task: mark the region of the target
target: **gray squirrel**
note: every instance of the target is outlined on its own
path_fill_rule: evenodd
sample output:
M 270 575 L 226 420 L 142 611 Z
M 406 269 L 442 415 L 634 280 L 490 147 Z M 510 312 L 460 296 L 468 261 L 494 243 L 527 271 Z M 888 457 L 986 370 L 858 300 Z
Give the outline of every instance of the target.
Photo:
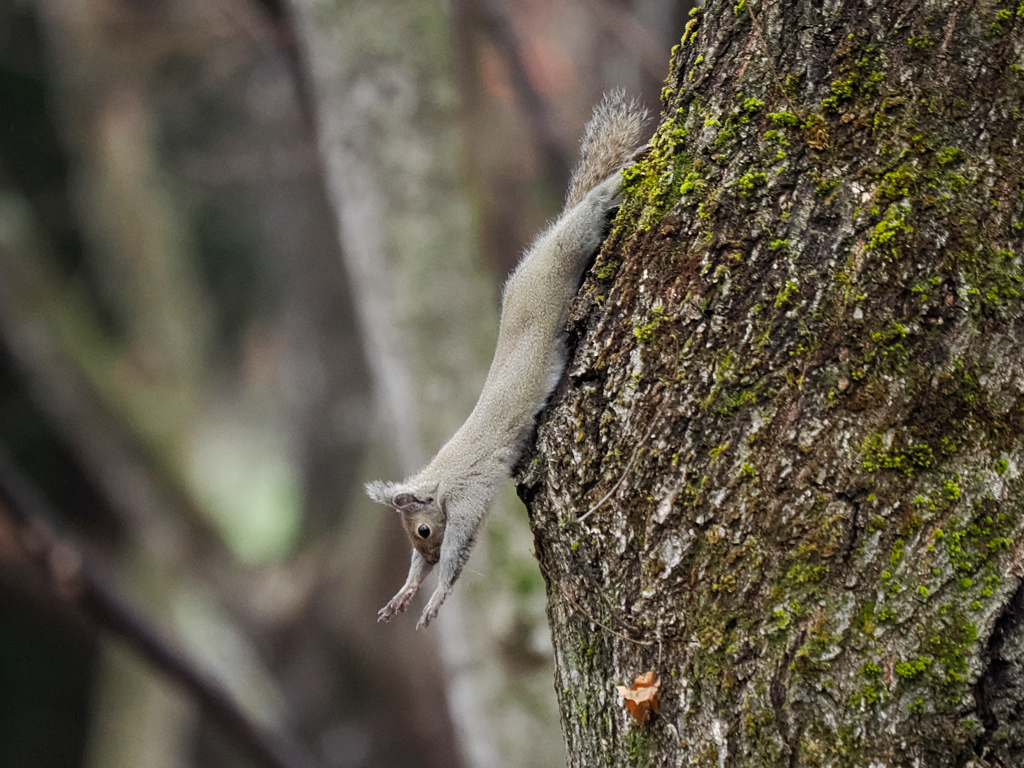
M 573 173 L 563 212 L 556 221 L 537 237 L 505 285 L 498 339 L 494 356 L 478 402 L 464 424 L 423 470 L 401 483 L 371 482 L 365 486 L 369 497 L 398 511 L 413 546 L 411 566 L 405 585 L 378 614 L 378 621 L 388 621 L 395 613 L 403 612 L 429 573 L 440 562 L 439 583 L 427 604 L 416 628 L 428 625 L 451 592 L 471 552 L 478 529 L 501 482 L 508 477 L 532 431 L 537 413 L 542 409 L 561 376 L 566 360 L 567 323 L 570 304 L 581 284 L 583 272 L 603 241 L 611 213 L 621 201 L 622 169 L 635 157 L 647 112 L 618 92 L 606 95 L 585 129 L 580 162 Z

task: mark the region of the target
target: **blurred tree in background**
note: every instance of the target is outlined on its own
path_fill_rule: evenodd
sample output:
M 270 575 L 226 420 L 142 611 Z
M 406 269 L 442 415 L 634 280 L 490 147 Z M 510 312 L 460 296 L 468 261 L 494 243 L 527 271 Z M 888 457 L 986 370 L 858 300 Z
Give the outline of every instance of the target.
M 525 516 L 513 507 L 499 510 L 441 626 L 417 635 L 410 620 L 376 626 L 375 613 L 402 581 L 409 550 L 398 523 L 363 499 L 360 483 L 372 477 L 398 477 L 432 452 L 469 411 L 490 358 L 501 277 L 558 207 L 577 137 L 600 92 L 619 85 L 654 105 L 688 6 L 669 2 L 355 2 L 300 0 L 292 8 L 270 0 L 12 0 L 0 5 L 0 444 L 56 510 L 44 534 L 0 504 L 0 766 L 246 766 L 248 759 L 181 684 L 105 633 L 76 590 L 62 590 L 83 556 L 202 672 L 218 682 L 254 723 L 292 740 L 296 764 L 343 766 L 562 764 L 542 582 L 532 557 Z

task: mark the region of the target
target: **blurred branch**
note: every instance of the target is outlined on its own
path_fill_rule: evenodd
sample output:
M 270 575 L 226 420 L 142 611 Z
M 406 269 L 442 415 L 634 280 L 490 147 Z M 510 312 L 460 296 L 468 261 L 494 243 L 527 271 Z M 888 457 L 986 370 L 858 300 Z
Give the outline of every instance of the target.
M 572 157 L 566 150 L 549 105 L 534 87 L 527 72 L 520 43 L 512 26 L 497 0 L 462 0 L 468 9 L 478 17 L 505 64 L 511 85 L 542 160 L 543 172 L 551 189 L 558 191 L 564 189 L 569 178 L 573 162 Z
M 238 747 L 259 763 L 272 768 L 315 768 L 315 763 L 286 738 L 265 733 L 240 708 L 221 686 L 197 669 L 186 657 L 164 638 L 152 624 L 103 581 L 80 547 L 66 535 L 57 533 L 57 515 L 33 485 L 15 468 L 4 447 L 0 444 L 0 509 L 10 516 L 19 534 L 17 539 L 27 555 L 47 574 L 51 589 L 98 628 L 120 639 L 152 665 L 189 692 Z
M 165 587 L 183 574 L 207 571 L 218 562 L 230 562 L 230 556 L 175 481 L 132 428 L 131 420 L 114 410 L 116 403 L 100 391 L 100 376 L 90 376 L 85 357 L 107 360 L 114 357 L 87 306 L 53 267 L 52 253 L 36 230 L 30 208 L 6 189 L 0 168 L 0 218 L 8 225 L 0 235 L 0 333 L 26 378 L 28 390 L 70 444 L 107 503 L 124 525 L 135 544 L 161 564 Z M 48 589 L 87 622 L 120 638 L 149 663 L 189 689 L 217 723 L 262 764 L 279 768 L 305 768 L 311 764 L 259 731 L 221 686 L 205 678 L 192 663 L 161 638 L 150 622 L 136 613 L 87 565 L 81 548 L 58 533 L 60 519 L 0 452 L 0 505 L 11 517 L 23 553 L 44 567 Z
M 166 562 L 178 562 L 196 555 L 197 546 L 203 554 L 214 553 L 222 546 L 179 482 L 164 468 L 132 426 L 130 417 L 117 410 L 117 393 L 102 390 L 103 382 L 112 378 L 96 372 L 114 368 L 117 354 L 84 301 L 62 280 L 53 265 L 54 258 L 35 231 L 28 207 L 13 204 L 10 197 L 0 200 L 0 214 L 6 215 L 10 230 L 0 245 L 0 331 L 24 375 L 30 394 L 65 437 L 109 501 L 111 510 L 142 545 Z M 5 191 L 0 177 L 0 196 Z
M 293 13 L 288 0 L 246 0 L 261 15 L 269 22 L 268 26 L 273 30 L 274 44 L 276 49 L 286 62 L 292 76 L 296 94 L 296 99 L 307 135 L 315 147 L 316 128 L 314 88 L 307 68 L 303 63 Z

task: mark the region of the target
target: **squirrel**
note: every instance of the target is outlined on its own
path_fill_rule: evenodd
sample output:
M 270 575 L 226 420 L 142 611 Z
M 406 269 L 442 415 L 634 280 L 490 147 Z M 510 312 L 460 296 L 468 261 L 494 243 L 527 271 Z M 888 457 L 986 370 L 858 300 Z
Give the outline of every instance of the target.
M 478 402 L 464 424 L 422 471 L 400 483 L 376 481 L 365 484 L 369 497 L 398 511 L 413 546 L 411 566 L 404 586 L 378 614 L 378 621 L 386 621 L 406 608 L 428 574 L 440 563 L 439 584 L 428 602 L 416 628 L 429 625 L 452 589 L 470 555 L 480 524 L 502 480 L 509 477 L 533 429 L 535 417 L 544 406 L 560 378 L 567 359 L 567 324 L 570 304 L 579 289 L 585 269 L 602 244 L 612 214 L 621 201 L 622 169 L 637 155 L 640 134 L 648 112 L 617 92 L 606 95 L 587 125 L 581 147 L 581 157 L 571 179 L 564 209 L 556 221 L 537 237 L 505 284 L 496 350 Z

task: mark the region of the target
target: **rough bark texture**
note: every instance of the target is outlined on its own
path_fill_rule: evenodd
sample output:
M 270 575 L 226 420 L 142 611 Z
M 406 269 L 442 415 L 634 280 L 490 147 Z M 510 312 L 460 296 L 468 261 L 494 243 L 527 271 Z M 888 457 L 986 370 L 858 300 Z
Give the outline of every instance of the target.
M 1024 399 L 1024 307 L 1021 290 L 1024 69 L 1024 6 L 995 2 L 755 2 L 711 2 L 695 16 L 673 58 L 662 118 L 648 159 L 627 174 L 628 200 L 586 285 L 574 319 L 580 337 L 565 386 L 546 413 L 519 480 L 530 511 L 548 594 L 558 669 L 556 683 L 571 765 L 1010 766 L 1024 762 L 1021 568 Z M 622 708 L 614 687 L 651 668 L 662 680 L 660 714 L 639 725 Z

